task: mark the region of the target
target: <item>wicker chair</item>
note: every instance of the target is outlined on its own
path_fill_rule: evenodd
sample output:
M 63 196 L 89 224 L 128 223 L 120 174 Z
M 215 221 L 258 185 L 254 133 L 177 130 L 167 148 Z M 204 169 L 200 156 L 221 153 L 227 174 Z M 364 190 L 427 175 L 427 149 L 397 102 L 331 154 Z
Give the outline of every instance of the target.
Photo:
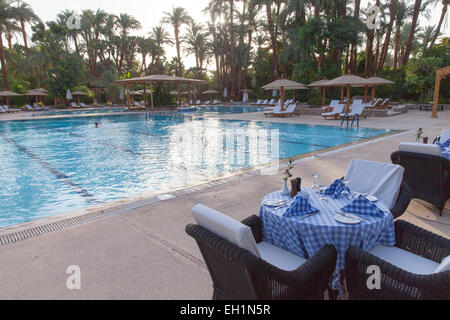
M 412 194 L 410 189 L 407 184 L 403 182 L 401 186 L 399 195 L 394 207 L 391 210 L 392 215 L 393 213 L 394 219 L 396 219 L 402 216 L 406 211 L 412 199 Z
M 350 299 L 364 300 L 368 299 L 373 300 L 402 300 L 417 299 L 421 300 L 436 299 L 450 299 L 450 271 L 443 272 L 429 275 L 417 275 L 403 270 L 375 256 L 356 247 L 352 247 L 347 251 L 346 258 L 346 266 L 345 273 Z M 397 221 L 395 224 L 397 242 L 396 247 L 410 252 L 432 261 L 439 263 L 446 257 L 450 255 L 450 240 L 443 238 L 404 221 Z M 379 266 L 381 270 L 381 290 L 369 290 L 366 283 L 368 279 L 367 268 L 370 266 Z
M 281 270 L 252 254 L 248 251 L 240 248 L 200 226 L 196 225 L 187 225 L 186 232 L 195 239 L 203 256 L 211 276 L 214 290 L 213 299 L 218 300 L 315 300 L 324 299 L 324 293 L 327 289 L 336 264 L 337 252 L 335 248 L 330 245 L 323 248 L 315 255 L 308 260 L 296 270 L 289 272 Z M 244 224 L 250 227 L 257 243 L 262 242 L 262 223 L 258 217 L 253 216 L 243 221 Z
M 435 156 L 417 153 L 405 152 L 400 151 L 392 153 L 391 158 L 393 163 L 405 167 L 404 181 L 409 187 L 412 193 L 412 197 L 426 201 L 436 206 L 439 209 L 441 217 L 447 201 L 450 197 L 450 161 L 442 157 Z

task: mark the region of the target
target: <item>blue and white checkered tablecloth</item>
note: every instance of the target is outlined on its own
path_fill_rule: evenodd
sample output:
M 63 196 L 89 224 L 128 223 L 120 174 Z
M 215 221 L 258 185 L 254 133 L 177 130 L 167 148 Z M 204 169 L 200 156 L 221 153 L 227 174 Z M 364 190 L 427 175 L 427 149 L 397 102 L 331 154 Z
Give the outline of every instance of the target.
M 348 225 L 337 222 L 334 218 L 335 212 L 340 210 L 345 206 L 353 202 L 348 198 L 334 199 L 327 197 L 328 201 L 321 201 L 322 196 L 308 188 L 301 189 L 308 192 L 310 196 L 309 200 L 314 207 L 320 210 L 320 213 L 300 221 L 296 218 L 284 218 L 283 215 L 289 206 L 277 210 L 261 205 L 260 215 L 263 225 L 263 232 L 264 240 L 276 246 L 307 259 L 316 253 L 327 244 L 335 246 L 338 252 L 336 269 L 331 282 L 331 287 L 342 295 L 344 291 L 343 285 L 340 281 L 341 272 L 345 269 L 345 255 L 348 248 L 354 246 L 368 251 L 379 245 L 387 245 L 391 246 L 395 244 L 394 218 L 385 205 L 379 201 L 375 204 L 384 212 L 384 217 L 380 218 L 363 215 L 359 215 L 366 220 L 356 225 Z M 287 196 L 282 196 L 280 191 L 269 194 L 264 198 L 263 203 L 267 200 L 294 200 Z

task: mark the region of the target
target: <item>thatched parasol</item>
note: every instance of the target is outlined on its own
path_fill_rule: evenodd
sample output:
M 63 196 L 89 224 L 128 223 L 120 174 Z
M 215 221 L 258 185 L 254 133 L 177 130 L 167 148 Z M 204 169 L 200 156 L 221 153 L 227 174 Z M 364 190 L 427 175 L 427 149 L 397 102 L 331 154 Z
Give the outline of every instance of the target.
M 79 106 L 80 104 L 80 96 L 87 96 L 88 94 L 82 91 L 76 91 L 72 93 L 73 96 L 77 96 L 78 104 Z
M 201 84 L 205 82 L 204 80 L 200 80 L 187 78 L 175 77 L 167 75 L 151 75 L 149 76 L 115 81 L 114 84 L 119 84 L 124 85 L 128 88 L 129 85 L 136 84 L 144 84 L 144 90 L 146 90 L 146 86 L 148 84 L 152 85 L 153 83 L 168 84 L 172 83 L 176 83 L 177 87 L 178 101 L 179 107 L 181 107 L 181 91 L 180 89 L 181 83 L 188 83 L 188 92 L 190 92 L 190 87 L 192 84 L 197 85 Z M 152 111 L 154 108 L 153 91 L 151 91 L 151 99 Z M 129 106 L 130 104 L 129 97 L 127 94 L 127 102 Z M 145 92 L 145 101 L 146 99 L 146 91 Z
M 213 95 L 216 94 L 220 94 L 220 92 L 215 90 L 209 89 L 211 90 L 208 90 L 201 93 L 204 95 L 210 95 L 211 100 L 213 100 Z
M 38 97 L 40 97 L 42 103 L 42 97 L 48 96 L 48 94 L 43 91 L 41 91 L 37 89 L 35 89 L 28 91 L 25 95 L 25 96 L 29 96 L 37 98 L 36 99 L 36 104 L 38 101 Z
M 284 79 L 280 79 L 261 87 L 265 90 L 280 90 L 281 102 L 281 109 L 283 112 L 284 108 L 284 91 L 287 90 L 296 90 L 300 89 L 304 90 L 310 89 L 304 85 L 304 84 L 290 80 Z M 295 101 L 295 96 L 294 99 Z
M 14 92 L 8 91 L 1 91 L 0 94 L 1 97 L 5 97 L 6 103 L 6 104 L 9 108 L 9 97 L 14 97 L 21 96 L 21 95 Z
M 323 101 L 322 105 L 325 106 L 326 102 L 326 87 L 325 85 L 329 82 L 327 79 L 323 79 L 323 80 L 316 81 L 308 85 L 308 87 L 316 88 L 320 88 L 320 89 L 322 92 L 323 97 Z
M 353 75 L 349 74 L 337 78 L 326 83 L 325 86 L 329 87 L 330 86 L 339 86 L 342 88 L 341 93 L 341 100 L 343 100 L 343 92 L 344 86 L 347 87 L 347 99 L 346 112 L 349 112 L 350 107 L 351 93 L 351 87 L 354 86 L 359 86 L 370 85 L 370 81 L 369 83 L 366 79 Z
M 395 84 L 395 83 L 389 80 L 383 78 L 377 77 L 373 77 L 366 80 L 371 83 L 372 87 L 372 105 L 375 101 L 375 87 L 379 85 L 382 85 Z M 366 100 L 368 86 L 366 86 L 365 94 L 365 98 Z

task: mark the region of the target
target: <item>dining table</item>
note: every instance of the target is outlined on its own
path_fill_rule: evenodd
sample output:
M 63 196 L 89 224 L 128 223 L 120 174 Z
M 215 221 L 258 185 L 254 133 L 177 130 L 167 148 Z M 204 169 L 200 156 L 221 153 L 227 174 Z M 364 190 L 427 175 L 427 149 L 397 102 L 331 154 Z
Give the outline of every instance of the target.
M 338 254 L 336 268 L 331 279 L 330 288 L 338 292 L 338 298 L 344 295 L 345 258 L 347 250 L 353 246 L 369 252 L 378 245 L 394 246 L 395 242 L 394 217 L 387 206 L 380 200 L 372 201 L 383 213 L 382 217 L 360 214 L 352 221 L 340 222 L 345 215 L 341 209 L 352 203 L 359 194 L 351 192 L 346 196 L 343 195 L 336 199 L 329 196 L 325 196 L 323 192 L 304 187 L 301 192 L 318 211 L 309 215 L 287 218 L 284 215 L 294 200 L 290 195 L 283 195 L 280 190 L 269 194 L 262 200 L 259 216 L 262 222 L 264 240 L 276 246 L 306 259 L 310 258 L 326 245 L 331 244 L 337 249 Z M 277 203 L 283 203 L 277 206 L 270 206 L 266 203 Z

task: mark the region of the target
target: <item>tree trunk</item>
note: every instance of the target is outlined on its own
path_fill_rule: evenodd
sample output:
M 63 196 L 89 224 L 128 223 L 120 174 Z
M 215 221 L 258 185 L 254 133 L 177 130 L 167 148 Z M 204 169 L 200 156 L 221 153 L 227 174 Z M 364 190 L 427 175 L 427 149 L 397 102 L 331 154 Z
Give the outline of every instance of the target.
M 2 29 L 2 25 L 0 25 L 0 60 L 1 64 L 3 81 L 5 90 L 9 90 L 9 85 L 8 80 L 6 63 L 4 54 L 3 39 L 3 34 L 1 30 Z
M 393 70 L 396 71 L 398 67 L 399 59 L 400 43 L 401 31 L 401 27 L 399 26 L 398 25 L 396 29 L 395 40 L 394 55 Z
M 416 0 L 415 3 L 413 17 L 409 38 L 406 46 L 405 53 L 403 59 L 402 65 L 405 66 L 408 62 L 412 49 L 413 39 L 414 41 L 414 36 L 419 16 L 421 7 L 422 0 Z
M 383 67 L 387 56 L 389 45 L 391 40 L 391 36 L 395 19 L 396 10 L 397 4 L 397 0 L 393 0 L 391 1 L 390 12 L 390 21 L 388 25 L 384 43 L 382 50 L 377 70 L 377 73 L 382 70 Z
M 443 7 L 442 12 L 438 26 L 437 26 L 431 42 L 429 48 L 430 49 L 433 47 L 440 33 L 441 28 L 445 17 L 447 13 L 448 7 L 446 6 L 448 6 L 446 2 L 448 1 L 444 0 L 443 1 Z
M 371 74 L 371 69 L 370 67 L 372 62 L 373 52 L 374 30 L 368 30 L 367 33 L 366 55 L 364 74 L 366 76 L 370 76 Z
M 26 55 L 27 58 L 29 55 L 29 51 L 27 39 L 27 35 L 25 25 L 25 21 L 22 19 L 20 19 L 21 23 L 22 32 L 24 43 Z
M 8 48 L 11 50 L 13 49 L 12 42 L 12 35 L 10 34 L 6 34 L 6 36 L 8 44 Z
M 352 73 L 356 74 L 357 72 L 357 44 L 352 44 L 351 57 L 350 68 L 352 72 Z M 355 0 L 355 10 L 354 17 L 359 19 L 360 11 L 360 6 L 361 0 Z
M 272 80 L 278 79 L 279 77 L 279 68 L 277 50 L 277 41 L 275 32 L 274 21 L 272 20 L 272 16 L 271 7 L 270 3 L 266 3 L 266 8 L 268 23 L 269 31 L 271 39 L 271 45 L 273 54 L 272 57 L 272 66 L 273 70 L 272 75 Z
M 182 70 L 181 57 L 181 53 L 179 37 L 179 32 L 178 28 L 175 28 L 175 36 L 176 46 L 178 61 L 178 75 L 176 76 L 182 77 Z

